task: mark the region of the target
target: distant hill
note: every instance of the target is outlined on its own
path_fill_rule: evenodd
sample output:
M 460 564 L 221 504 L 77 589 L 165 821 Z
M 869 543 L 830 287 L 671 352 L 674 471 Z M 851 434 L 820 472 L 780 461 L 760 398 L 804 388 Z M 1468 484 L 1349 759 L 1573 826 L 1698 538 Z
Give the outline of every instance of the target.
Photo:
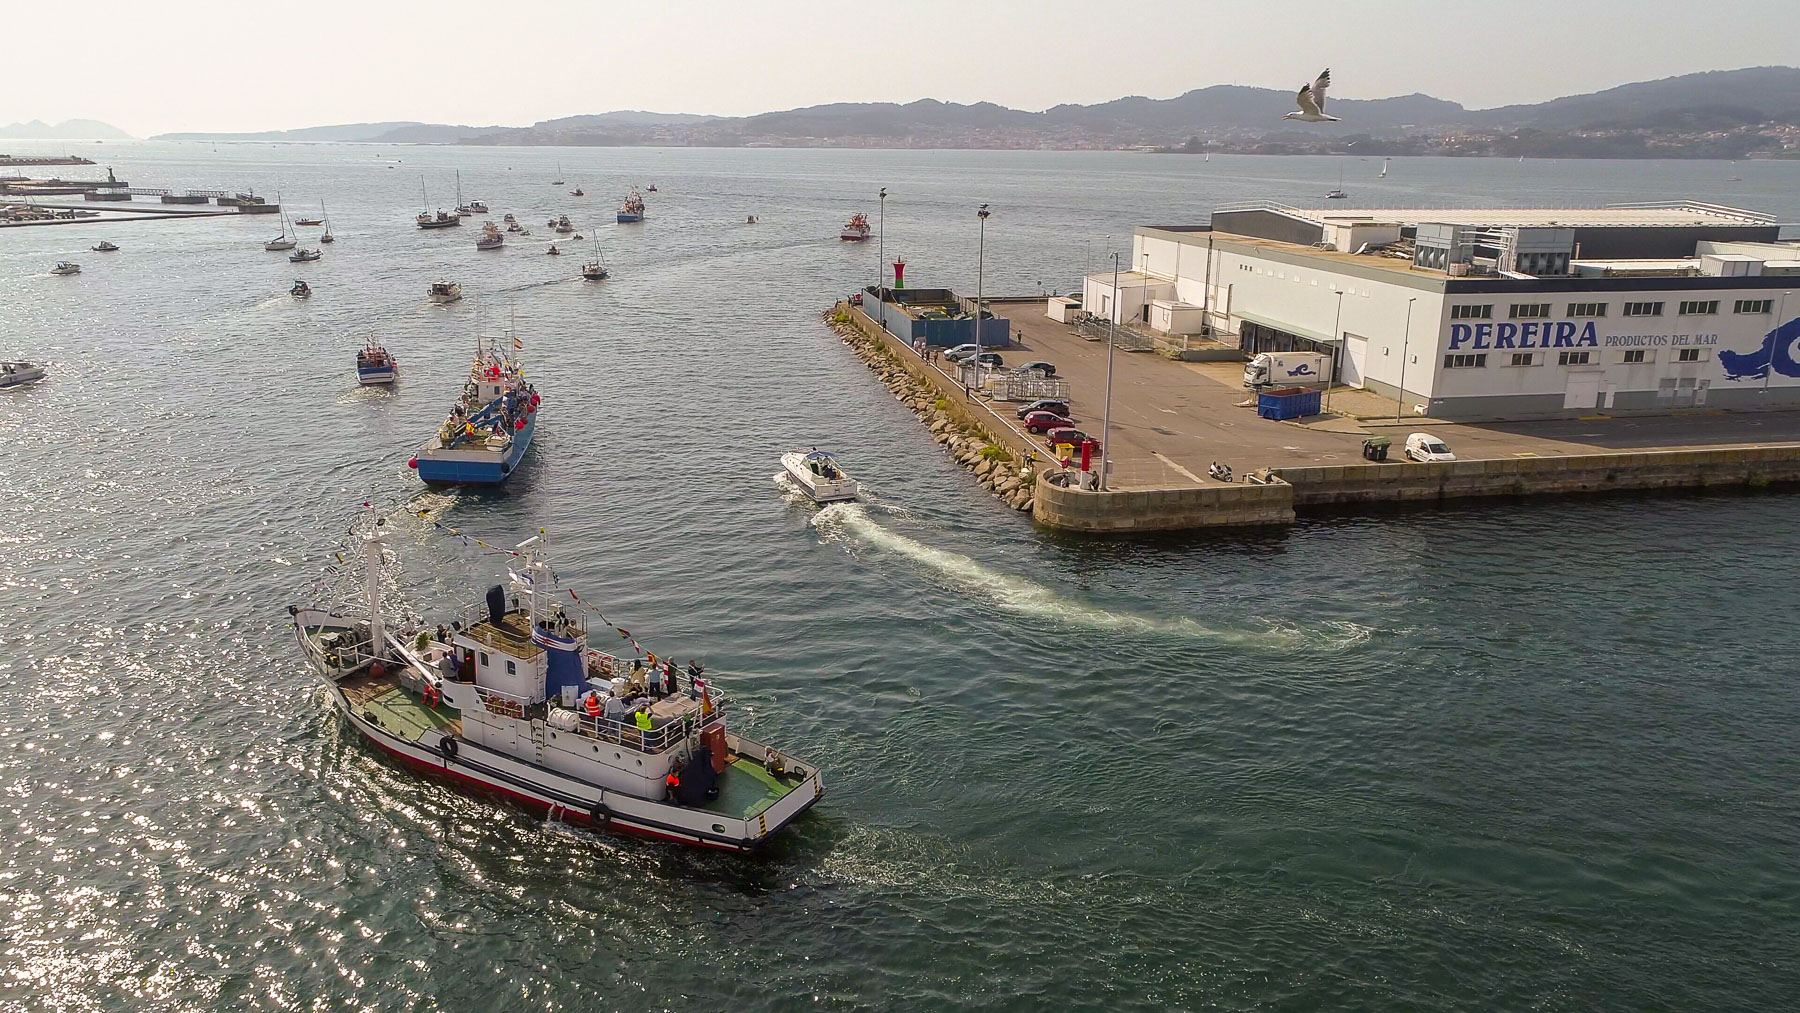
M 475 127 L 406 121 L 330 125 L 297 129 L 239 133 L 217 132 L 186 132 L 155 135 L 150 140 L 285 142 L 312 142 L 455 143 L 466 138 L 502 129 L 497 127 Z
M 108 124 L 96 120 L 74 119 L 53 126 L 36 120 L 0 127 L 0 138 L 19 139 L 132 139 L 130 134 Z
M 1063 104 L 1041 111 L 1018 110 L 986 102 L 962 104 L 926 99 L 905 103 L 829 103 L 734 118 L 628 110 L 555 118 L 523 127 L 478 127 L 410 122 L 351 124 L 249 134 L 164 134 L 157 139 L 550 145 L 831 146 L 947 148 L 1154 148 L 1173 151 L 1232 150 L 1280 154 L 1342 150 L 1354 141 L 1362 152 L 1402 154 L 1519 154 L 1609 157 L 1738 157 L 1751 151 L 1785 158 L 1800 155 L 1786 132 L 1769 124 L 1800 124 L 1800 68 L 1762 67 L 1684 75 L 1539 103 L 1478 110 L 1422 94 L 1373 99 L 1331 98 L 1328 109 L 1342 123 L 1300 124 L 1282 119 L 1294 106 L 1294 90 L 1220 84 L 1165 99 L 1131 96 L 1091 105 Z

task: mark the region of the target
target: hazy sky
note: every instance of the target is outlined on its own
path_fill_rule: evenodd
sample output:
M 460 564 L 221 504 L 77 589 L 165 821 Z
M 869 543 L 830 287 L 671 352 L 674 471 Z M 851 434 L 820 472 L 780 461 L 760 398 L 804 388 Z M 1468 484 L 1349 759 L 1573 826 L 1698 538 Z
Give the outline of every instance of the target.
M 908 0 L 877 4 L 837 0 L 547 0 L 399 2 L 383 0 L 304 0 L 298 3 L 86 0 L 74 14 L 52 2 L 15 0 L 6 9 L 6 85 L 0 89 L 0 122 L 93 117 L 140 136 L 176 130 L 256 130 L 387 119 L 517 126 L 552 117 L 625 108 L 738 115 L 831 101 L 989 100 L 1026 110 L 1140 94 L 1163 98 L 1219 82 L 1295 88 L 1329 64 L 1338 96 L 1372 98 L 1420 91 L 1475 107 L 1527 102 L 1693 71 L 1800 62 L 1800 0 L 1499 0 L 1478 4 L 1447 0 L 1253 0 Z

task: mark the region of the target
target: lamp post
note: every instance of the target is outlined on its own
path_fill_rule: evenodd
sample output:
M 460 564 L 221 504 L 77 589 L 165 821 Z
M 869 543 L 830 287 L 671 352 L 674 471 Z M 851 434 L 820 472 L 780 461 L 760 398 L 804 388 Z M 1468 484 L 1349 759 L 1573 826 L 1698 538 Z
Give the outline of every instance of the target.
M 974 342 L 977 351 L 971 358 L 973 364 L 976 383 L 980 382 L 982 346 L 982 324 L 983 280 L 985 245 L 985 223 L 990 213 L 989 204 L 984 203 L 979 206 L 977 213 L 980 224 L 979 229 L 978 262 L 978 282 L 974 316 Z M 968 374 L 965 368 L 964 377 L 965 394 L 969 391 Z
M 1143 303 L 1142 314 L 1145 323 L 1149 324 L 1149 267 L 1150 255 L 1147 249 L 1142 255 L 1142 264 L 1141 273 L 1143 282 L 1142 291 L 1142 299 Z
M 1782 292 L 1779 308 L 1776 316 L 1775 337 L 1770 344 L 1770 360 L 1764 369 L 1764 386 L 1763 391 L 1766 396 L 1774 367 L 1774 352 L 1780 341 L 1780 330 L 1784 322 L 1785 312 L 1785 303 L 1789 292 Z
M 878 213 L 878 246 L 876 294 L 878 301 L 881 327 L 885 332 L 885 300 L 882 283 L 884 279 L 885 265 L 885 246 L 884 233 L 886 188 L 882 187 L 879 193 L 880 209 Z
M 1106 384 L 1103 412 L 1099 489 L 1103 490 L 1107 488 L 1110 454 L 1110 409 L 1112 389 L 1114 336 L 1120 307 L 1118 282 L 1119 268 L 1119 255 L 1116 251 L 1113 255 L 1114 266 L 1111 305 L 1109 320 Z
M 1334 318 L 1333 343 L 1333 363 L 1325 394 L 1324 412 L 1329 415 L 1331 395 L 1339 370 L 1344 348 L 1341 327 L 1341 315 L 1345 290 L 1339 289 L 1336 294 L 1337 298 L 1336 314 Z
M 1399 383 L 1397 393 L 1396 418 L 1397 423 L 1402 420 L 1402 414 L 1404 398 L 1404 378 L 1406 369 L 1407 351 L 1410 334 L 1410 318 L 1414 304 L 1418 297 L 1408 298 L 1405 328 L 1403 339 L 1403 350 Z

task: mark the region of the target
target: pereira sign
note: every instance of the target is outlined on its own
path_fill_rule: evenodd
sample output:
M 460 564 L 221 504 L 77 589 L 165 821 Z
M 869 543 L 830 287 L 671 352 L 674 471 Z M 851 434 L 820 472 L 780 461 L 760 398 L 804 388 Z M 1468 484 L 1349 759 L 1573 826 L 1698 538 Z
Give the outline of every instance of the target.
M 1466 346 L 1476 350 L 1550 348 L 1597 347 L 1599 343 L 1596 325 L 1592 320 L 1579 324 L 1572 321 L 1515 322 L 1469 324 L 1455 323 L 1451 325 L 1450 349 L 1459 349 Z

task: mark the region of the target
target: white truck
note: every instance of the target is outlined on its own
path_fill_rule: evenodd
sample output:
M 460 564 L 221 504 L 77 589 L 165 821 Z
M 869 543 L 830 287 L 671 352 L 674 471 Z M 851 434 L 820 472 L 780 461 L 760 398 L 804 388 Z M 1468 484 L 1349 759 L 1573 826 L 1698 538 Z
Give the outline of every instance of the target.
M 1251 388 L 1261 388 L 1275 386 L 1294 386 L 1321 385 L 1327 383 L 1331 366 L 1331 356 L 1325 353 L 1305 352 L 1264 352 L 1258 354 L 1246 363 L 1243 376 L 1243 386 Z

